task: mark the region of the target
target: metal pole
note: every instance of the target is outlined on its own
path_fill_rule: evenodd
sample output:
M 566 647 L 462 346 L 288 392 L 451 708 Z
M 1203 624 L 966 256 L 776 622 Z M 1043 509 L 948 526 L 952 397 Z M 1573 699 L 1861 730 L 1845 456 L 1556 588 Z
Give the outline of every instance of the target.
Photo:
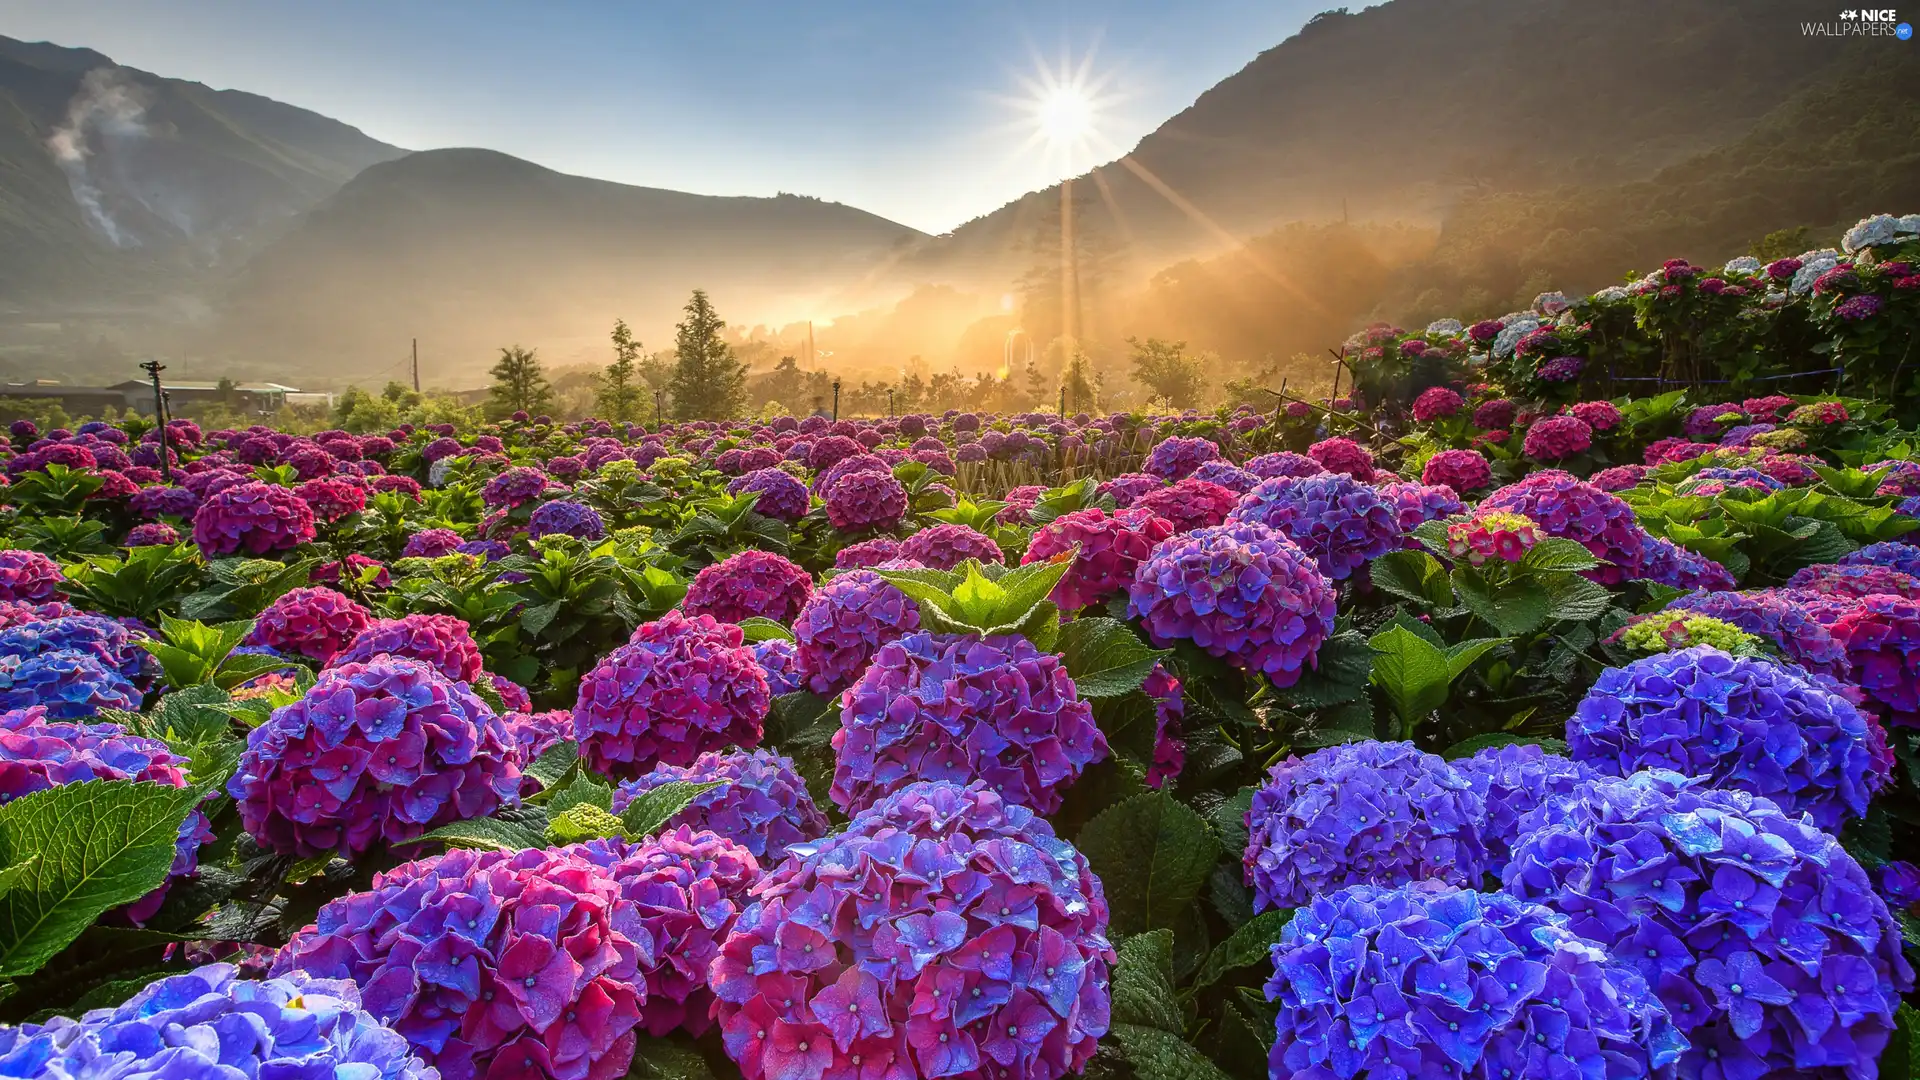
M 418 358 L 417 338 L 413 338 L 412 343 L 412 383 L 413 391 L 417 394 L 421 391 L 419 375 Z
M 159 434 L 160 452 L 160 470 L 164 479 L 170 482 L 170 439 L 165 417 L 165 400 L 159 372 L 165 370 L 165 366 L 156 360 L 149 360 L 139 366 L 149 374 L 154 394 L 155 416 Z
M 833 383 L 833 420 L 837 422 L 840 404 L 841 382 L 837 377 Z

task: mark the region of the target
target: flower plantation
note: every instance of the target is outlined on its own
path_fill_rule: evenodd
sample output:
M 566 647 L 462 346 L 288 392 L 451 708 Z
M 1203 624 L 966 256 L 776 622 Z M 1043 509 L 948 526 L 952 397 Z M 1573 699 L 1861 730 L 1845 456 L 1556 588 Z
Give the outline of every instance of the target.
M 1911 1077 L 1920 1063 L 1920 463 L 1901 372 L 1873 367 L 1913 343 L 1920 219 L 1869 218 L 1835 251 L 1711 272 L 1676 262 L 1630 286 L 1466 326 L 1368 327 L 1348 345 L 1349 394 L 1182 415 L 774 417 L 653 427 L 532 417 L 366 435 L 101 423 L 10 432 L 0 587 L 0 1077 L 402 1080 L 913 1080 L 917 1078 L 1660 1078 Z

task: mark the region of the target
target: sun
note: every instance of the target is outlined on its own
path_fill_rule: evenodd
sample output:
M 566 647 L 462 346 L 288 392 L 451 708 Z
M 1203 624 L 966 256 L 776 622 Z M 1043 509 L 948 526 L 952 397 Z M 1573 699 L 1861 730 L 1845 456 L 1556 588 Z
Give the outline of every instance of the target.
M 1089 137 L 1094 130 L 1095 116 L 1095 102 L 1084 87 L 1069 84 L 1050 87 L 1036 102 L 1035 118 L 1041 134 L 1049 141 L 1058 144 L 1075 144 Z

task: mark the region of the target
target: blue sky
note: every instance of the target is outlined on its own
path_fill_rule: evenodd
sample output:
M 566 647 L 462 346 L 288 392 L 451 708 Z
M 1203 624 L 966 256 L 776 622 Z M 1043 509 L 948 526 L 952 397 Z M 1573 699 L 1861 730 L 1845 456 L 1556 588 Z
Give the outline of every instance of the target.
M 565 171 L 622 182 L 716 194 L 802 193 L 852 204 L 935 233 L 1121 153 L 1216 82 L 1296 31 L 1327 0 L 1164 0 L 749 2 L 422 0 L 0 0 L 0 34 L 97 49 L 132 67 L 271 96 L 354 124 L 374 136 L 406 147 L 486 146 Z M 1082 84 L 1099 88 L 1094 137 L 1066 145 L 1035 140 L 1035 95 L 1047 72 L 1086 71 Z

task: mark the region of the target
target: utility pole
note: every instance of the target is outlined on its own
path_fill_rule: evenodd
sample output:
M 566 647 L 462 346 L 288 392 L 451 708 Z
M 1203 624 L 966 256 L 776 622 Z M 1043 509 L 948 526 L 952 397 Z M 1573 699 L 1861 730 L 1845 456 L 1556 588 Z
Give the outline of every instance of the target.
M 149 374 L 154 395 L 155 418 L 159 433 L 160 453 L 160 468 L 163 478 L 170 483 L 170 439 L 165 417 L 165 399 L 159 373 L 165 369 L 165 365 L 150 359 L 139 366 Z
M 411 370 L 413 391 L 418 395 L 421 389 L 420 384 L 418 361 L 417 337 L 412 340 L 412 359 Z

